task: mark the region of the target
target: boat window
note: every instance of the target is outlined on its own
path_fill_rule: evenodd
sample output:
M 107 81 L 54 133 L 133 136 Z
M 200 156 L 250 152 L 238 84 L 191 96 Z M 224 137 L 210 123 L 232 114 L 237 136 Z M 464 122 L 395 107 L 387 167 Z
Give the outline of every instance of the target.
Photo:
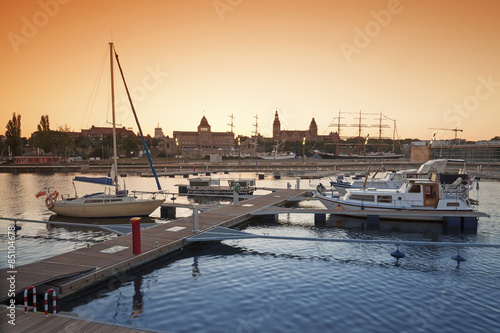
M 103 199 L 88 199 L 84 201 L 85 204 L 92 203 L 98 203 L 107 202 L 111 202 L 124 201 L 121 199 L 113 199 L 109 200 Z
M 447 207 L 458 207 L 460 204 L 457 202 L 448 202 L 447 205 Z
M 377 202 L 382 203 L 392 203 L 392 197 L 390 196 L 380 195 L 378 196 L 377 197 Z
M 210 186 L 209 181 L 191 181 L 190 184 L 190 186 Z
M 436 187 L 431 185 L 426 185 L 424 186 L 425 198 L 428 199 L 434 199 L 438 196 L 437 195 Z
M 411 188 L 410 188 L 408 192 L 411 193 L 421 193 L 420 185 L 413 184 Z
M 352 194 L 349 198 L 352 200 L 363 201 L 374 202 L 374 196 L 372 195 L 366 195 L 356 194 Z

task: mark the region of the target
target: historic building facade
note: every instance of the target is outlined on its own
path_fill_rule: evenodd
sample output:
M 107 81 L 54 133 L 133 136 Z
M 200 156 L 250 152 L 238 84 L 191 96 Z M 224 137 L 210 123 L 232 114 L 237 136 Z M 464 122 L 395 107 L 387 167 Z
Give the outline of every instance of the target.
M 174 131 L 173 134 L 174 140 L 177 140 L 179 147 L 183 154 L 202 157 L 208 154 L 221 154 L 228 155 L 233 147 L 234 143 L 234 133 L 228 132 L 212 132 L 208 121 L 205 116 L 203 116 L 198 126 L 197 131 Z
M 318 128 L 314 116 L 312 119 L 308 130 L 281 130 L 281 126 L 279 118 L 278 111 L 276 111 L 275 116 L 273 123 L 273 135 L 272 139 L 278 141 L 301 141 L 305 137 L 307 141 L 327 140 L 331 140 L 333 141 L 338 139 L 338 133 L 331 132 L 327 135 L 318 135 Z
M 112 127 L 99 127 L 93 126 L 89 129 L 81 129 L 81 136 L 85 137 L 94 142 L 102 141 L 106 136 L 112 135 Z M 123 138 L 132 137 L 136 137 L 135 133 L 131 130 L 124 127 L 121 128 L 117 127 L 115 133 Z

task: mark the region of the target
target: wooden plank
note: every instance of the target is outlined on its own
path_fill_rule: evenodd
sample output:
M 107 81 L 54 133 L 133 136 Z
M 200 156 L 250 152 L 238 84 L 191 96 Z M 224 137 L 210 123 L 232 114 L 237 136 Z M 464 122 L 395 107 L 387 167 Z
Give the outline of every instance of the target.
M 44 313 L 39 312 L 35 313 L 31 312 L 25 314 L 21 308 L 17 307 L 15 313 L 15 326 L 7 323 L 9 310 L 7 307 L 2 305 L 0 308 L 0 316 L 2 318 L 1 333 L 42 332 L 108 332 L 121 333 L 136 332 L 140 333 L 145 332 L 152 332 L 147 330 L 126 327 L 115 324 L 109 324 L 82 319 L 75 316 L 69 316 L 64 314 L 50 315 L 46 318 Z

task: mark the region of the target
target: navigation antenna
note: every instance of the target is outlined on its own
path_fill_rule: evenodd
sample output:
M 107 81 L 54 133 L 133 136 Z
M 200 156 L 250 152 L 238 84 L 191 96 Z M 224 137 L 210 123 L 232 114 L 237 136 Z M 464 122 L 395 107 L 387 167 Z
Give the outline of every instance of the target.
M 233 115 L 233 114 L 230 115 L 229 116 L 231 120 L 229 124 L 226 125 L 230 126 L 230 133 L 234 133 L 233 129 L 234 127 L 233 120 L 235 119 Z
M 258 116 L 257 113 L 254 117 L 255 119 L 255 123 L 252 125 L 255 126 L 254 135 L 254 156 L 256 156 L 257 148 L 258 130 Z

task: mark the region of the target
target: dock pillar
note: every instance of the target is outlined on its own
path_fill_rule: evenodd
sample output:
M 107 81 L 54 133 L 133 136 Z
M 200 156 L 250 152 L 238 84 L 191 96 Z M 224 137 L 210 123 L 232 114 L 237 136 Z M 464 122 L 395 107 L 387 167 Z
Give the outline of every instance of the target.
M 139 217 L 135 217 L 131 219 L 132 225 L 132 235 L 133 249 L 133 253 L 134 255 L 142 253 L 141 252 L 141 239 L 140 222 L 141 218 Z
M 199 230 L 199 214 L 198 204 L 193 204 L 193 232 L 198 232 Z
M 380 217 L 377 215 L 367 215 L 367 222 L 368 226 L 374 226 L 379 224 L 380 222 Z
M 478 225 L 478 221 L 477 217 L 462 217 L 462 227 L 465 229 L 477 229 Z
M 451 228 L 461 228 L 461 218 L 459 217 L 455 217 L 447 216 L 449 217 L 444 217 L 443 224 L 445 226 Z
M 300 188 L 300 179 L 298 176 L 296 179 L 296 189 L 299 190 Z
M 326 214 L 322 213 L 316 213 L 314 214 L 314 218 L 315 226 L 318 223 L 326 223 Z
M 269 214 L 267 215 L 262 215 L 261 218 L 263 221 L 273 222 L 276 222 L 278 219 L 278 214 Z
M 290 193 L 291 185 L 288 181 L 287 183 L 287 198 L 290 198 Z
M 176 207 L 161 206 L 160 209 L 161 218 L 166 219 L 175 219 L 176 217 Z
M 236 190 L 233 189 L 233 205 L 238 205 L 239 203 L 238 192 L 237 194 Z

